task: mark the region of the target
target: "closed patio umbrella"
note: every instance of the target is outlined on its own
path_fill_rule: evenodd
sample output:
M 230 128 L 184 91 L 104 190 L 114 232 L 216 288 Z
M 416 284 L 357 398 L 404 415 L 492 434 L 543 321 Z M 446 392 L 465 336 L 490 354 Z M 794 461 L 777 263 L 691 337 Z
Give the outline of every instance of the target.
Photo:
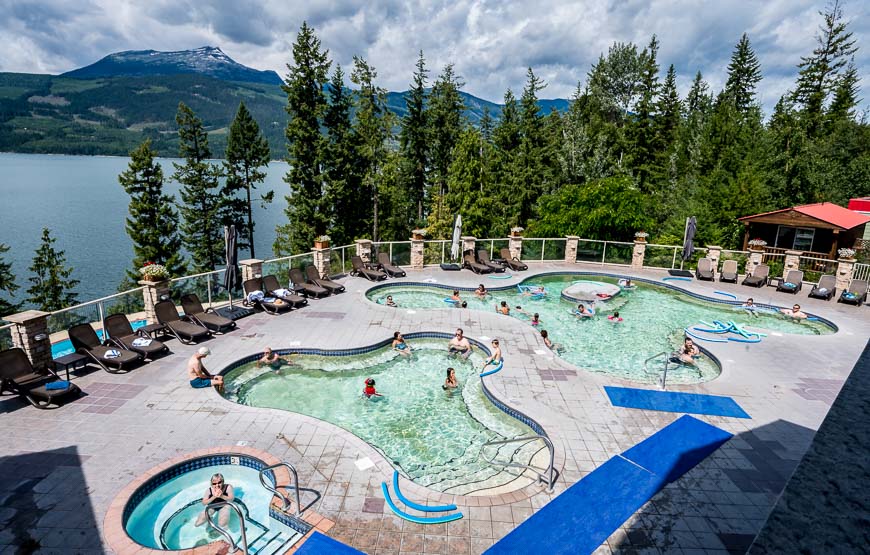
M 223 284 L 228 293 L 230 304 L 230 311 L 234 310 L 232 302 L 232 291 L 238 288 L 240 284 L 240 280 L 238 264 L 238 252 L 235 225 L 224 226 L 225 244 L 225 252 L 226 268 Z
M 451 252 L 451 257 L 454 259 L 458 259 L 461 253 L 460 248 L 460 241 L 462 230 L 462 222 L 461 215 L 457 214 L 456 218 L 452 237 Z
M 693 255 L 695 250 L 694 245 L 694 237 L 696 233 L 697 225 L 696 218 L 693 216 L 687 219 L 686 227 L 685 231 L 683 249 L 681 257 L 683 261 L 689 260 Z M 681 263 L 681 270 L 682 268 L 682 261 Z

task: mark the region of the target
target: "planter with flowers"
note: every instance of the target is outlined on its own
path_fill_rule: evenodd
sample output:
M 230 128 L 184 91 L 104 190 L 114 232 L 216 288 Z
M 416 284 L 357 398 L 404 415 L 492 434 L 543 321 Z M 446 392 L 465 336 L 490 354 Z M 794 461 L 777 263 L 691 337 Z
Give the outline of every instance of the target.
M 749 240 L 748 245 L 750 251 L 763 252 L 767 243 L 767 242 L 759 238 Z
M 634 234 L 635 240 L 636 242 L 643 243 L 647 242 L 647 238 L 650 237 L 648 233 L 644 231 L 639 231 Z
M 856 250 L 849 248 L 839 248 L 838 251 L 839 258 L 846 261 L 855 261 Z
M 163 265 L 150 262 L 146 262 L 139 270 L 139 272 L 142 276 L 142 281 L 153 283 L 159 283 L 168 280 L 170 276 L 167 268 Z
M 330 242 L 330 237 L 327 235 L 322 235 L 315 238 L 314 243 L 314 249 L 325 249 L 329 248 Z

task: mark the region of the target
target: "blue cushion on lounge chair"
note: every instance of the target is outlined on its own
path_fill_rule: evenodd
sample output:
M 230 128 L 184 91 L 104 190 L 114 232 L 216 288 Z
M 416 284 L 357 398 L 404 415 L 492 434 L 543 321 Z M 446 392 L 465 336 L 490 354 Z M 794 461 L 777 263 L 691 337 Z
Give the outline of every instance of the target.
M 60 381 L 51 382 L 45 385 L 45 390 L 63 390 L 68 388 L 70 384 L 68 381 L 62 380 L 58 380 Z
M 782 284 L 784 288 L 785 287 L 790 288 L 795 288 L 796 286 L 796 284 L 790 282 L 786 282 Z

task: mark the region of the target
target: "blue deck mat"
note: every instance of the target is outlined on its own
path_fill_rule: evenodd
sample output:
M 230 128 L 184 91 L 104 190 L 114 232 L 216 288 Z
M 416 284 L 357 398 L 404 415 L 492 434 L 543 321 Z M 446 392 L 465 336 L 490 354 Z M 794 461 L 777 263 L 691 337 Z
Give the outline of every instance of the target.
M 593 552 L 623 523 L 667 483 L 676 479 L 714 451 L 732 435 L 725 431 L 686 415 L 620 455 L 613 457 L 553 500 L 485 552 L 490 555 L 521 554 L 529 553 L 532 545 L 535 553 L 575 555 Z
M 730 397 L 678 392 L 672 392 L 620 387 L 605 386 L 604 388 L 613 405 L 622 407 L 661 411 L 723 416 L 741 418 L 752 418 Z
M 296 552 L 296 555 L 356 555 L 354 554 L 365 555 L 360 551 L 327 536 L 315 530 L 310 537 L 306 540 Z

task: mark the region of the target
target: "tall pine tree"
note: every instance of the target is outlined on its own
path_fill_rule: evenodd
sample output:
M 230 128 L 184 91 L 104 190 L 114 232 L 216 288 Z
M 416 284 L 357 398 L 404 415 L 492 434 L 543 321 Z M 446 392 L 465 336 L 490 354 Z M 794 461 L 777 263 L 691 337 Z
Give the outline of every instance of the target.
M 367 234 L 367 228 L 359 223 L 359 214 L 358 197 L 360 186 L 360 163 L 357 148 L 357 137 L 353 134 L 351 121 L 352 95 L 345 85 L 342 67 L 337 64 L 329 84 L 329 103 L 324 120 L 327 137 L 327 143 L 324 167 L 326 204 L 330 211 L 330 221 L 329 234 L 336 245 L 344 245 Z
M 208 144 L 208 137 L 202 122 L 187 105 L 180 103 L 176 117 L 176 121 L 179 128 L 179 156 L 185 160 L 183 164 L 173 163 L 175 170 L 173 179 L 182 184 L 180 195 L 183 203 L 180 209 L 183 219 L 181 227 L 183 243 L 191 255 L 193 271 L 197 273 L 211 271 L 222 261 L 224 251 L 222 231 L 219 218 L 220 198 L 218 194 L 219 179 L 221 174 L 220 168 L 210 163 L 211 153 Z
M 326 233 L 329 225 L 329 213 L 324 200 L 324 169 L 327 145 L 326 139 L 321 132 L 322 121 L 327 108 L 327 101 L 324 91 L 331 63 L 328 58 L 328 51 L 321 49 L 321 43 L 308 23 L 304 21 L 293 45 L 293 64 L 287 64 L 288 72 L 282 87 L 288 98 L 286 109 L 289 119 L 285 132 L 288 154 L 287 158 L 290 168 L 284 179 L 290 188 L 290 195 L 286 196 L 287 202 L 286 214 L 289 222 L 276 228 L 277 235 L 273 249 L 278 256 L 309 251 L 316 236 Z
M 400 137 L 400 150 L 404 164 L 403 172 L 407 185 L 409 199 L 416 209 L 416 224 L 421 225 L 423 220 L 425 195 L 427 184 L 427 177 L 429 166 L 429 137 L 428 114 L 426 107 L 426 82 L 428 71 L 425 66 L 425 61 L 422 50 L 418 58 L 411 88 L 406 97 L 406 105 L 407 113 L 402 119 Z
M 740 114 L 744 115 L 750 112 L 755 105 L 755 87 L 762 78 L 759 61 L 750 44 L 748 35 L 744 33 L 735 48 L 728 66 L 728 76 L 724 91 L 729 100 Z
M 80 281 L 71 278 L 73 269 L 67 266 L 64 250 L 57 250 L 54 245 L 56 241 L 51 235 L 50 230 L 44 227 L 40 244 L 29 268 L 34 275 L 28 279 L 33 285 L 27 289 L 28 296 L 27 301 L 33 304 L 40 310 L 49 312 L 63 309 L 76 303 L 76 295 L 73 291 Z
M 9 246 L 0 243 L 0 292 L 8 295 L 9 300 L 0 297 L 0 320 L 4 316 L 10 315 L 18 310 L 18 304 L 13 301 L 13 296 L 19 287 L 16 283 L 16 279 L 12 269 L 11 263 L 6 262 L 3 255 L 9 251 Z
M 121 284 L 121 288 L 135 287 L 136 282 L 142 278 L 139 269 L 147 262 L 164 265 L 172 276 L 178 277 L 185 274 L 185 266 L 181 254 L 181 242 L 177 229 L 178 214 L 174 208 L 175 198 L 163 192 L 164 180 L 162 168 L 155 160 L 157 154 L 151 147 L 150 139 L 145 141 L 129 154 L 131 159 L 127 169 L 118 176 L 119 183 L 130 197 L 129 208 L 129 215 L 126 219 L 126 231 L 133 244 L 133 255 L 132 268 L 127 270 L 125 283 Z
M 462 113 L 465 107 L 459 92 L 465 83 L 455 75 L 453 64 L 448 64 L 437 79 L 431 92 L 429 118 L 431 147 L 430 151 L 432 174 L 432 183 L 439 195 L 443 196 L 447 191 L 447 179 L 452 151 L 458 139 L 463 127 L 463 118 Z
M 221 193 L 221 225 L 235 225 L 239 236 L 238 244 L 240 248 L 248 247 L 251 258 L 255 258 L 253 209 L 251 204 L 257 199 L 263 206 L 273 201 L 274 194 L 272 190 L 258 199 L 252 198 L 252 192 L 258 184 L 264 181 L 266 174 L 263 170 L 270 162 L 270 148 L 257 123 L 242 101 L 229 130 L 224 164 L 225 180 Z
M 632 162 L 640 190 L 644 193 L 651 193 L 656 189 L 651 182 L 651 175 L 656 172 L 655 164 L 657 151 L 659 146 L 656 142 L 655 115 L 660 85 L 658 81 L 659 66 L 657 60 L 657 56 L 659 45 L 657 38 L 654 34 L 649 44 L 640 55 L 641 65 L 640 79 L 638 88 L 639 96 L 631 126 L 631 136 L 633 141 L 632 156 Z

